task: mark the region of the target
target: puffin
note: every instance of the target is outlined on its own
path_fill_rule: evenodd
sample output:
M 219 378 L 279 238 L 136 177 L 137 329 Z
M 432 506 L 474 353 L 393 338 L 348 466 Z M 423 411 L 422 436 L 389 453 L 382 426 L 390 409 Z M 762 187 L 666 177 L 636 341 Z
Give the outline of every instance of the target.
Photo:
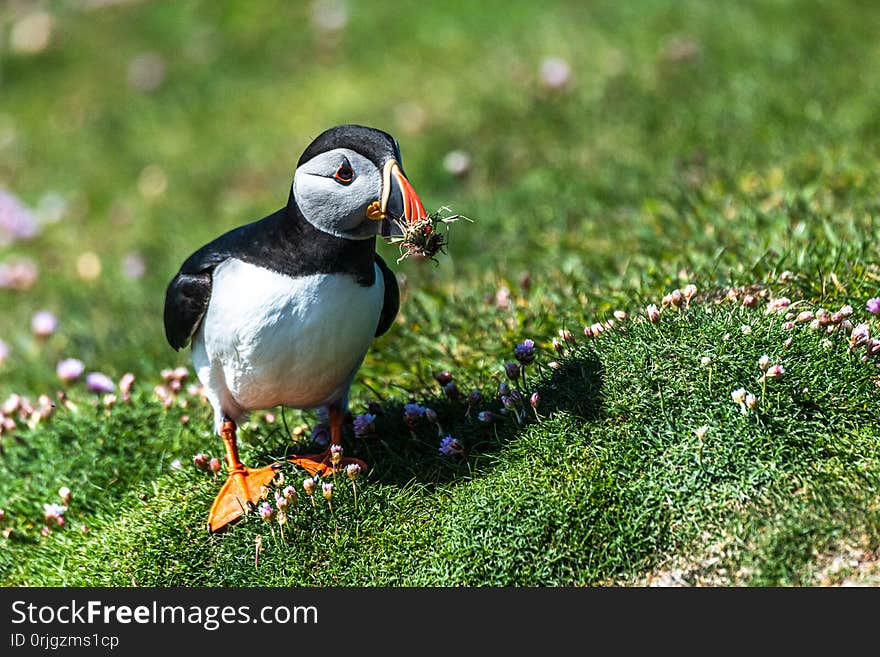
M 280 407 L 317 410 L 329 420 L 330 443 L 323 453 L 291 456 L 287 460 L 314 475 L 323 475 L 356 462 L 365 472 L 366 463 L 351 457 L 332 464 L 332 448 L 341 444 L 343 421 L 348 408 L 350 387 L 374 339 L 389 331 L 401 303 L 395 275 L 376 251 L 377 237 L 400 236 L 406 224 L 426 217 L 425 207 L 404 173 L 398 140 L 382 130 L 353 124 L 335 126 L 316 136 L 298 159 L 286 206 L 263 218 L 230 230 L 193 252 L 167 286 L 164 309 L 165 336 L 173 350 L 191 346 L 192 365 L 213 410 L 214 430 L 223 440 L 228 476 L 209 511 L 207 529 L 214 533 L 253 509 L 282 463 L 256 468 L 244 466 L 237 452 L 237 427 L 251 411 Z

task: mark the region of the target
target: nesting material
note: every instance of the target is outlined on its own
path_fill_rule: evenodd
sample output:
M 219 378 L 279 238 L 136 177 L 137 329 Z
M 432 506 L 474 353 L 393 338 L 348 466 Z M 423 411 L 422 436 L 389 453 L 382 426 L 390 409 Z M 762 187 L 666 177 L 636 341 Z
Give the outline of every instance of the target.
M 438 253 L 446 253 L 445 248 L 448 242 L 448 231 L 451 224 L 460 220 L 473 221 L 461 214 L 448 214 L 452 211 L 446 207 L 442 207 L 422 219 L 411 222 L 395 220 L 403 235 L 391 238 L 390 242 L 399 245 L 401 256 L 397 261 L 399 263 L 410 256 L 419 259 L 430 259 L 437 262 L 436 257 Z

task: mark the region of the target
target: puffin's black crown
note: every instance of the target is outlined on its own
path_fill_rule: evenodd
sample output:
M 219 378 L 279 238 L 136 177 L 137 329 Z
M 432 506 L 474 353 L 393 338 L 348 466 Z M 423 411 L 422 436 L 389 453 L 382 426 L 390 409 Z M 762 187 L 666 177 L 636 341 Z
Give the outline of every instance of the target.
M 373 162 L 380 170 L 389 158 L 394 158 L 402 166 L 399 148 L 396 140 L 390 135 L 382 130 L 354 124 L 347 124 L 333 127 L 325 131 L 315 138 L 302 154 L 297 164 L 298 167 L 318 154 L 338 148 L 346 148 L 356 151 Z

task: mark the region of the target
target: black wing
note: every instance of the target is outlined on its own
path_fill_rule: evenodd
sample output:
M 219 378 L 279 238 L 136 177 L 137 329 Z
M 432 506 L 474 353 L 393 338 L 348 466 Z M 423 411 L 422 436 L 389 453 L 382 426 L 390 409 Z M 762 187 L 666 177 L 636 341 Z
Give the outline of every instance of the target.
M 382 274 L 384 281 L 384 302 L 375 336 L 377 337 L 382 335 L 389 330 L 398 312 L 400 304 L 399 290 L 395 274 L 378 254 L 375 255 L 375 260 Z
M 208 308 L 211 296 L 213 272 L 216 266 L 237 253 L 236 245 L 242 243 L 257 222 L 232 230 L 200 248 L 187 259 L 169 285 L 166 291 L 164 311 L 164 322 L 166 337 L 170 345 L 176 350 L 185 347 L 197 330 Z
M 166 337 L 170 345 L 176 350 L 183 348 L 197 330 L 208 307 L 211 295 L 212 279 L 212 268 L 206 271 L 192 274 L 181 272 L 176 275 L 167 288 L 164 311 L 164 321 Z

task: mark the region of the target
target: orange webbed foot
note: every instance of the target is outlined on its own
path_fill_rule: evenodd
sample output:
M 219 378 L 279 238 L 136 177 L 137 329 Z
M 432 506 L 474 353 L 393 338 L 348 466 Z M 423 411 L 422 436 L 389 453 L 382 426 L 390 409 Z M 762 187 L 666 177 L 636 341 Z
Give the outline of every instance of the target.
M 366 463 L 360 459 L 348 457 L 340 458 L 337 464 L 332 464 L 332 451 L 328 449 L 319 454 L 315 454 L 289 457 L 287 461 L 305 469 L 311 476 L 318 475 L 323 477 L 334 473 L 343 473 L 348 465 L 352 464 L 356 464 L 360 467 L 362 472 L 366 472 Z
M 248 468 L 243 466 L 230 472 L 227 480 L 216 497 L 209 514 L 208 523 L 208 528 L 212 533 L 219 530 L 248 512 L 264 495 L 264 491 L 268 488 L 277 473 L 279 466 L 276 464 L 260 468 Z

